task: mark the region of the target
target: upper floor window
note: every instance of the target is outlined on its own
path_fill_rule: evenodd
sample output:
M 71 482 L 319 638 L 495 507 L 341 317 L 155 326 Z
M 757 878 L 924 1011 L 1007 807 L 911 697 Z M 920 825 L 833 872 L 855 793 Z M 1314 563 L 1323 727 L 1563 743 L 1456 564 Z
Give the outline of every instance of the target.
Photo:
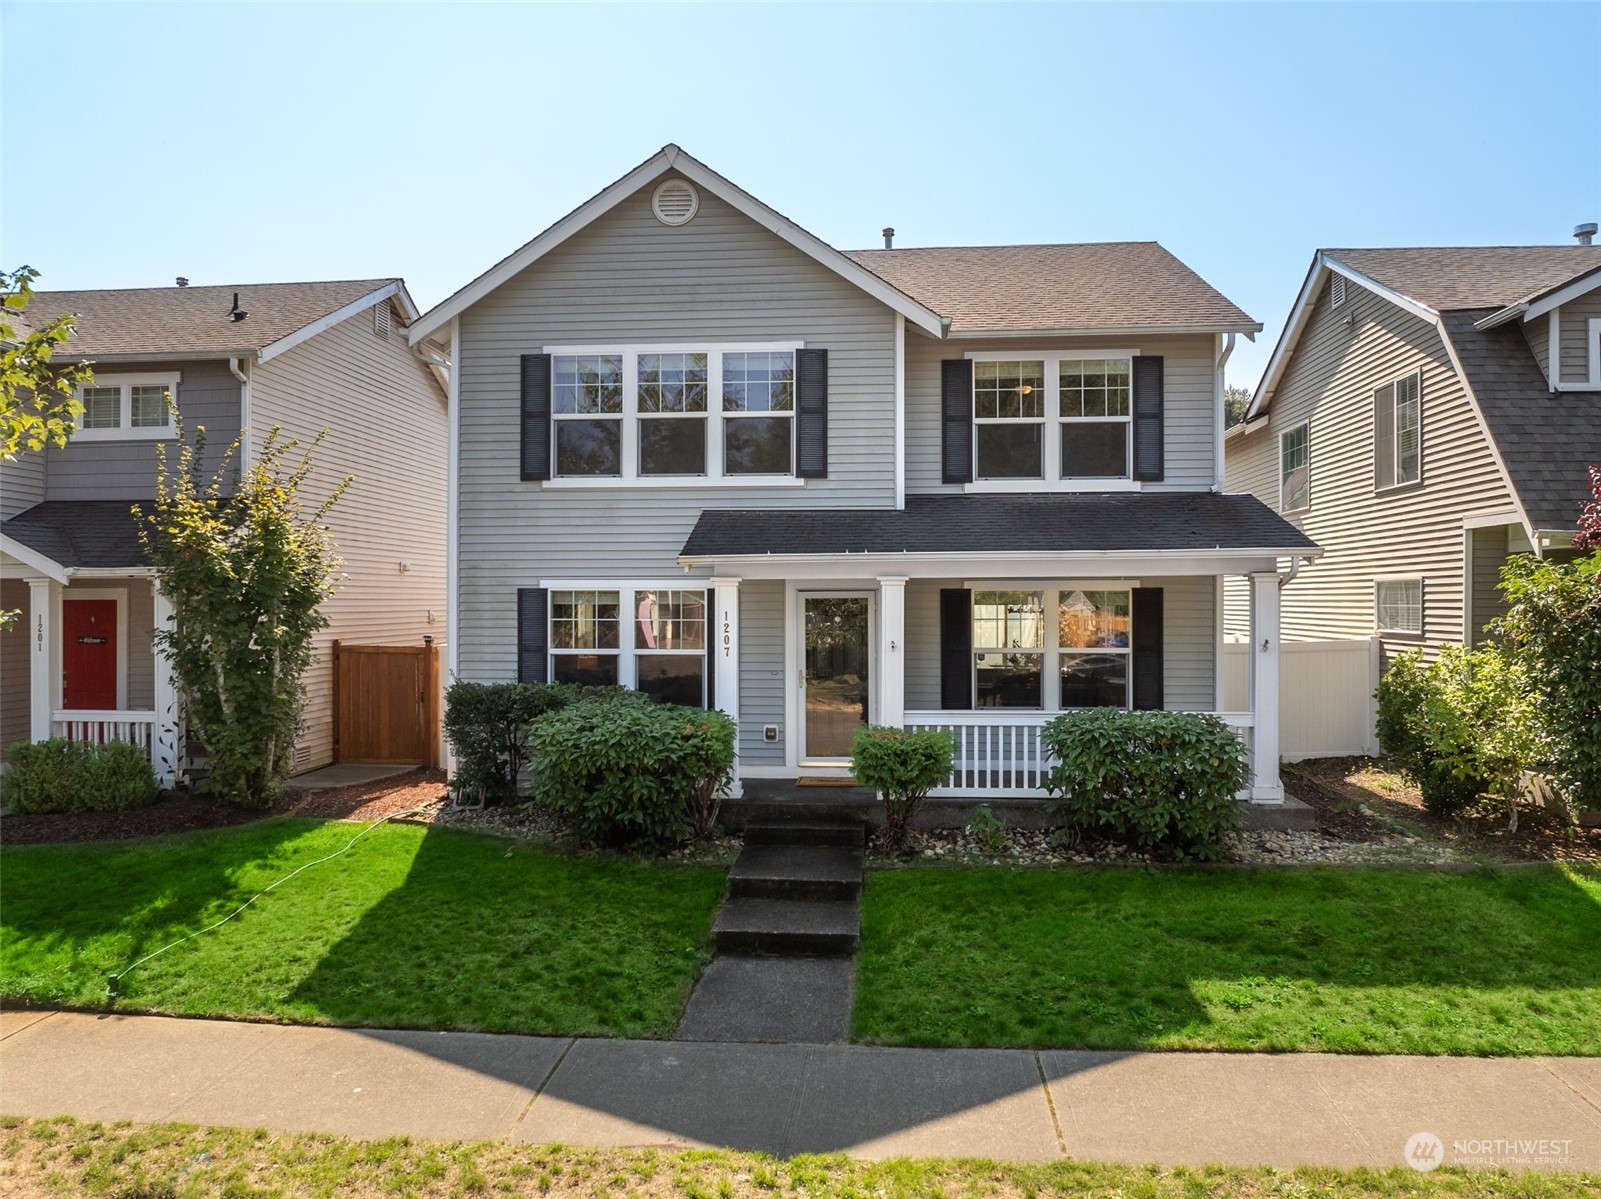
M 1414 373 L 1375 390 L 1374 396 L 1375 444 L 1375 486 L 1380 489 L 1418 482 L 1421 477 L 1421 418 L 1420 373 Z
M 551 351 L 551 410 L 554 444 L 554 478 L 641 479 L 794 478 L 796 346 L 655 346 Z
M 1132 593 L 1126 588 L 1063 588 L 1050 591 L 976 591 L 972 592 L 974 708 L 1067 709 L 1130 706 L 1132 634 Z
M 78 398 L 83 407 L 73 440 L 160 439 L 175 436 L 168 400 L 175 397 L 181 376 L 176 374 L 97 375 L 95 382 L 78 388 Z
M 975 481 L 983 482 L 1128 480 L 1132 478 L 1131 396 L 1133 351 L 1090 353 L 1052 353 L 1031 357 L 1009 357 L 997 354 L 973 355 Z
M 1309 506 L 1309 425 L 1304 423 L 1281 434 L 1280 439 L 1280 511 L 1289 512 L 1304 510 Z

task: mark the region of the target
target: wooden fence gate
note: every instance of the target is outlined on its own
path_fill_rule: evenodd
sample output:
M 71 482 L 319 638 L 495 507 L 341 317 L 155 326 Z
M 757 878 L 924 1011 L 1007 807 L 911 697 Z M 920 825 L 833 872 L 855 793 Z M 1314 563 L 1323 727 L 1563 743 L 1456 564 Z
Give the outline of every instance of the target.
M 333 641 L 334 762 L 387 763 L 415 763 L 433 768 L 439 765 L 440 721 L 440 681 L 437 646 L 352 646 Z

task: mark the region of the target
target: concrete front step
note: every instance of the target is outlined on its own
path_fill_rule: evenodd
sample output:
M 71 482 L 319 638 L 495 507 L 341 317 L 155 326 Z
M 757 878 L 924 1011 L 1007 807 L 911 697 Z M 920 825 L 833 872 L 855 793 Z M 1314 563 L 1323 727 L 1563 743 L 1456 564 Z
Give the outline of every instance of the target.
M 854 900 L 862 889 L 864 854 L 863 849 L 838 846 L 797 845 L 758 845 L 746 845 L 727 875 L 729 897 L 751 897 L 798 900 Z
M 861 849 L 865 843 L 866 825 L 860 821 L 820 821 L 777 820 L 746 824 L 743 835 L 744 845 L 800 845 L 833 846 Z
M 713 926 L 713 939 L 719 953 L 730 953 L 808 956 L 849 956 L 855 952 L 860 939 L 860 919 L 857 905 L 851 901 L 798 900 L 735 896 L 726 900 Z

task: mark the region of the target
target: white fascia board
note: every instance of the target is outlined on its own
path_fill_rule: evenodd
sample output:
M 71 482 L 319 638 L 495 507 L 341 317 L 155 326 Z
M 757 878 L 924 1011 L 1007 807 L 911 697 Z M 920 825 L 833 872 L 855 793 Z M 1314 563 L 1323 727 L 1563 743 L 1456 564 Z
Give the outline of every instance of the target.
M 1527 322 L 1528 305 L 1524 303 L 1518 303 L 1504 308 L 1474 322 L 1474 327 L 1482 331 L 1497 327 L 1522 315 Z
M 1320 254 L 1329 270 L 1342 275 L 1423 320 L 1433 323 L 1438 320 L 1438 313 L 1435 309 L 1382 284 L 1354 269 L 1325 254 Z
M 259 362 L 264 363 L 281 354 L 290 350 L 366 309 L 397 295 L 401 288 L 401 283 L 395 282 L 386 285 L 328 314 L 292 333 L 263 347 L 256 356 Z
M 1260 322 L 1227 325 L 1207 324 L 1172 326 L 1058 327 L 1050 328 L 985 330 L 952 330 L 945 339 L 953 342 L 965 340 L 1007 340 L 1053 338 L 1105 338 L 1213 335 L 1230 333 L 1243 334 L 1252 340 L 1264 327 Z
M 658 177 L 674 170 L 742 213 L 936 337 L 944 337 L 946 320 L 705 166 L 674 145 L 670 144 L 419 318 L 407 332 L 414 346 Z
M 1601 268 L 1596 268 L 1551 291 L 1540 297 L 1529 301 L 1524 311 L 1524 321 L 1532 320 L 1579 297 L 1601 288 Z
M 957 553 L 766 554 L 717 556 L 680 556 L 677 562 L 687 570 L 702 566 L 732 571 L 747 579 L 796 579 L 818 580 L 867 577 L 885 573 L 905 574 L 912 578 L 1019 577 L 1057 577 L 1114 578 L 1154 576 L 1237 574 L 1276 570 L 1279 558 L 1297 556 L 1310 559 L 1323 552 L 1299 547 L 1262 547 L 1212 550 L 1121 551 L 1070 553 L 1040 551 L 992 556 Z
M 55 561 L 10 537 L 0 534 L 0 553 L 10 557 L 53 581 L 63 584 L 69 581 L 69 571 Z

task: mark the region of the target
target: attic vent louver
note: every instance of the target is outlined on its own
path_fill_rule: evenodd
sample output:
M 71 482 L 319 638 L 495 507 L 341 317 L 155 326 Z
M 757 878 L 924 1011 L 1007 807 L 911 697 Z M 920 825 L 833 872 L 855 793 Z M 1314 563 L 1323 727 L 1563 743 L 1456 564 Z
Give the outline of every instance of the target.
M 1346 278 L 1342 275 L 1335 275 L 1331 285 L 1331 307 L 1339 307 L 1346 301 Z
M 373 313 L 373 330 L 375 335 L 381 338 L 387 338 L 391 330 L 391 322 L 390 305 L 386 300 L 374 306 Z
M 652 209 L 657 219 L 666 225 L 677 226 L 685 224 L 693 218 L 698 210 L 699 197 L 695 188 L 684 179 L 669 179 L 656 188 L 652 198 Z

